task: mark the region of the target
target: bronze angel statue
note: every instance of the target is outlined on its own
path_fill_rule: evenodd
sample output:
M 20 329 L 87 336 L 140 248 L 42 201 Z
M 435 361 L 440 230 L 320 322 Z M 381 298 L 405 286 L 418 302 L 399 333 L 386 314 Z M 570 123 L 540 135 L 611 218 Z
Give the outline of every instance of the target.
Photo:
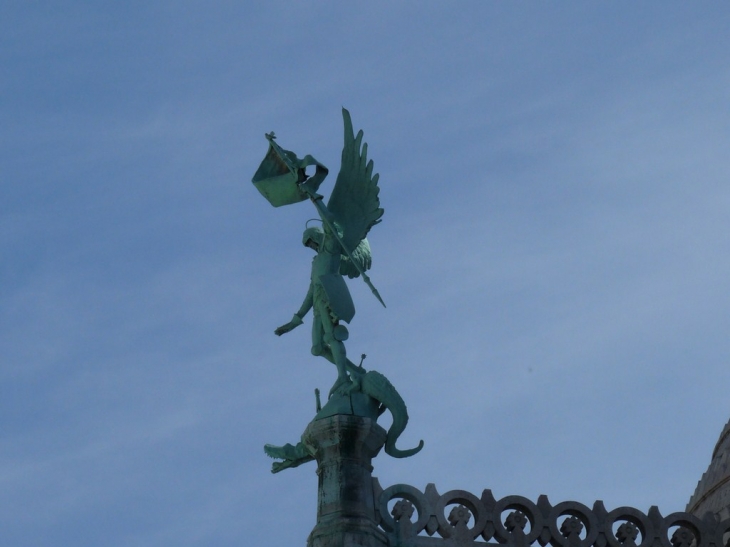
M 355 313 L 355 308 L 343 275 L 352 278 L 361 276 L 381 303 L 385 305 L 365 272 L 371 267 L 371 250 L 366 237 L 371 227 L 379 222 L 384 212 L 379 203 L 378 174 L 373 174 L 373 162 L 367 160 L 367 144 L 363 142 L 363 131 L 354 134 L 350 113 L 343 107 L 344 129 L 344 144 L 340 169 L 333 191 L 325 206 L 323 196 L 316 192 L 328 173 L 327 168 L 308 155 L 300 159 L 292 152 L 284 150 L 275 142 L 274 133 L 266 134 L 270 149 L 252 180 L 260 192 L 276 207 L 310 199 L 315 206 L 322 221 L 322 227 L 316 226 L 306 227 L 303 236 L 303 244 L 316 252 L 312 265 L 310 284 L 302 305 L 289 322 L 277 328 L 275 334 L 280 336 L 303 324 L 303 318 L 312 309 L 313 315 L 311 352 L 317 356 L 323 356 L 337 367 L 338 377 L 330 391 L 330 395 L 351 389 L 358 368 L 347 357 L 344 343 L 350 335 L 344 323 L 350 323 Z M 311 177 L 306 174 L 307 166 L 315 166 L 315 172 Z
M 366 236 L 383 215 L 379 200 L 378 175 L 373 173 L 373 162 L 367 159 L 367 146 L 363 141 L 363 131 L 354 134 L 350 113 L 343 108 L 344 128 L 344 142 L 341 165 L 332 194 L 326 204 L 318 190 L 329 170 L 310 155 L 300 159 L 292 152 L 282 149 L 275 141 L 274 133 L 266 134 L 270 148 L 253 178 L 254 185 L 274 207 L 310 200 L 319 213 L 322 226 L 305 227 L 302 243 L 316 252 L 312 265 L 309 288 L 301 306 L 289 322 L 275 329 L 275 334 L 280 336 L 303 324 L 303 318 L 312 310 L 312 354 L 324 357 L 336 366 L 338 374 L 326 405 L 322 407 L 317 393 L 317 412 L 315 420 L 342 414 L 351 414 L 376 420 L 386 410 L 390 411 L 393 419 L 385 440 L 385 452 L 393 457 L 402 458 L 412 456 L 423 448 L 423 440 L 414 448 L 403 450 L 396 447 L 396 442 L 408 423 L 408 414 L 405 402 L 387 378 L 376 370 L 365 371 L 361 363 L 356 366 L 348 359 L 344 343 L 349 335 L 345 323 L 349 324 L 355 313 L 355 308 L 344 277 L 361 277 L 384 306 L 384 302 L 366 274 L 371 265 L 371 251 Z M 264 451 L 278 461 L 273 464 L 272 473 L 313 460 L 316 455 L 302 437 L 299 443 L 280 446 L 266 444 Z M 310 177 L 305 169 L 315 166 L 314 174 Z

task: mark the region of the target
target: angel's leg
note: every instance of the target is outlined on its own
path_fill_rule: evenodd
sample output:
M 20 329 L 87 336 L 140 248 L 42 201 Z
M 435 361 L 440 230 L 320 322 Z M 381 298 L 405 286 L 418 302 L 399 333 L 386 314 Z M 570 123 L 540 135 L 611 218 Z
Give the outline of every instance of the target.
M 315 306 L 313 313 L 312 338 L 312 344 L 311 353 L 316 356 L 323 356 L 332 362 L 334 362 L 331 357 L 327 355 L 328 351 L 324 339 L 324 333 L 321 315 Z
M 326 346 L 317 353 L 312 352 L 314 355 L 323 357 L 333 364 L 336 364 L 333 354 L 329 347 Z M 346 368 L 350 370 L 357 369 L 359 367 L 346 357 L 346 364 L 347 362 Z
M 322 353 L 332 361 L 337 368 L 338 374 L 338 378 L 330 391 L 330 396 L 344 385 L 349 384 L 349 377 L 347 373 L 347 368 L 348 360 L 346 354 L 345 347 L 342 341 L 336 339 L 334 335 L 334 326 L 332 322 L 327 320 L 330 316 L 324 316 L 321 323 L 324 331 L 323 339 L 328 349 L 329 356 Z
M 347 358 L 344 345 L 342 341 L 336 339 L 334 335 L 334 325 L 330 318 L 330 313 L 328 307 L 315 302 L 313 313 L 312 342 L 312 354 L 316 356 L 321 356 L 325 358 L 336 366 L 338 371 L 338 376 L 337 380 L 329 392 L 330 396 L 342 386 L 349 384 L 350 379 L 347 373 L 347 368 L 354 369 L 357 367 Z

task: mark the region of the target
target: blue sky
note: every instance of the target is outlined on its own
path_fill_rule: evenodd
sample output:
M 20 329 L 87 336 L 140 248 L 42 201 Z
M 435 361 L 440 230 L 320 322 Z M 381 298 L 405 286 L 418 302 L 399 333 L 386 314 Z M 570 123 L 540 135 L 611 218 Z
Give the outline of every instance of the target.
M 307 289 L 311 251 L 301 246 L 301 232 L 314 211 L 309 203 L 274 210 L 249 183 L 266 150 L 264 133 L 275 129 L 282 147 L 315 157 L 336 174 L 342 142 L 341 106 L 349 108 L 356 127 L 363 128 L 380 181 L 384 221 L 370 232 L 374 261 L 371 277 L 389 307 L 384 310 L 360 281 L 350 282 L 357 309 L 347 350 L 390 378 L 406 400 L 411 418 L 401 446 L 425 440 L 424 451 L 407 461 L 378 456 L 374 472 L 384 486 L 397 483 L 509 495 L 606 503 L 606 507 L 658 505 L 664 514 L 685 508 L 728 416 L 730 275 L 730 108 L 730 5 L 726 2 L 500 2 L 302 3 L 198 2 L 179 0 L 106 5 L 86 2 L 7 2 L 0 12 L 0 544 L 16 546 L 209 546 L 303 544 L 316 519 L 316 479 L 314 463 L 273 476 L 262 445 L 296 441 L 314 412 L 314 387 L 326 391 L 335 379 L 335 367 L 309 354 L 309 321 L 282 339 L 272 333 L 298 309 Z

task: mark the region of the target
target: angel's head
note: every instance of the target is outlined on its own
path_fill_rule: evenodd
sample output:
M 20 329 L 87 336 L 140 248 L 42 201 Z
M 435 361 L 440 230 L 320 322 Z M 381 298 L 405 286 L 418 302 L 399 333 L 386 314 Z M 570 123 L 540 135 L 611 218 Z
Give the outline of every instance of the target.
M 309 247 L 317 251 L 321 248 L 323 241 L 324 237 L 324 233 L 322 229 L 316 226 L 306 228 L 303 234 L 303 239 L 302 239 L 304 246 Z

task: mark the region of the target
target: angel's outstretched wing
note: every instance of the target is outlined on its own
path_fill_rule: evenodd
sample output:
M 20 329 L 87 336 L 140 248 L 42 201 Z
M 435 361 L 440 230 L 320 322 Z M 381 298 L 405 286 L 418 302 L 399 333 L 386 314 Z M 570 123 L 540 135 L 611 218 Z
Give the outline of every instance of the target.
M 359 131 L 355 138 L 350 113 L 343 107 L 344 131 L 344 143 L 340 171 L 327 206 L 343 232 L 342 241 L 350 252 L 354 251 L 366 236 L 371 227 L 379 221 L 384 211 L 380 206 L 379 197 L 378 174 L 373 175 L 373 162 L 367 160 L 367 144 L 362 142 L 363 132 Z
M 357 246 L 351 252 L 351 258 L 342 254 L 339 271 L 341 275 L 346 275 L 350 278 L 355 278 L 359 276 L 361 271 L 366 271 L 370 269 L 372 262 L 372 256 L 368 240 L 364 237 Z M 353 263 L 355 260 L 359 268 Z

